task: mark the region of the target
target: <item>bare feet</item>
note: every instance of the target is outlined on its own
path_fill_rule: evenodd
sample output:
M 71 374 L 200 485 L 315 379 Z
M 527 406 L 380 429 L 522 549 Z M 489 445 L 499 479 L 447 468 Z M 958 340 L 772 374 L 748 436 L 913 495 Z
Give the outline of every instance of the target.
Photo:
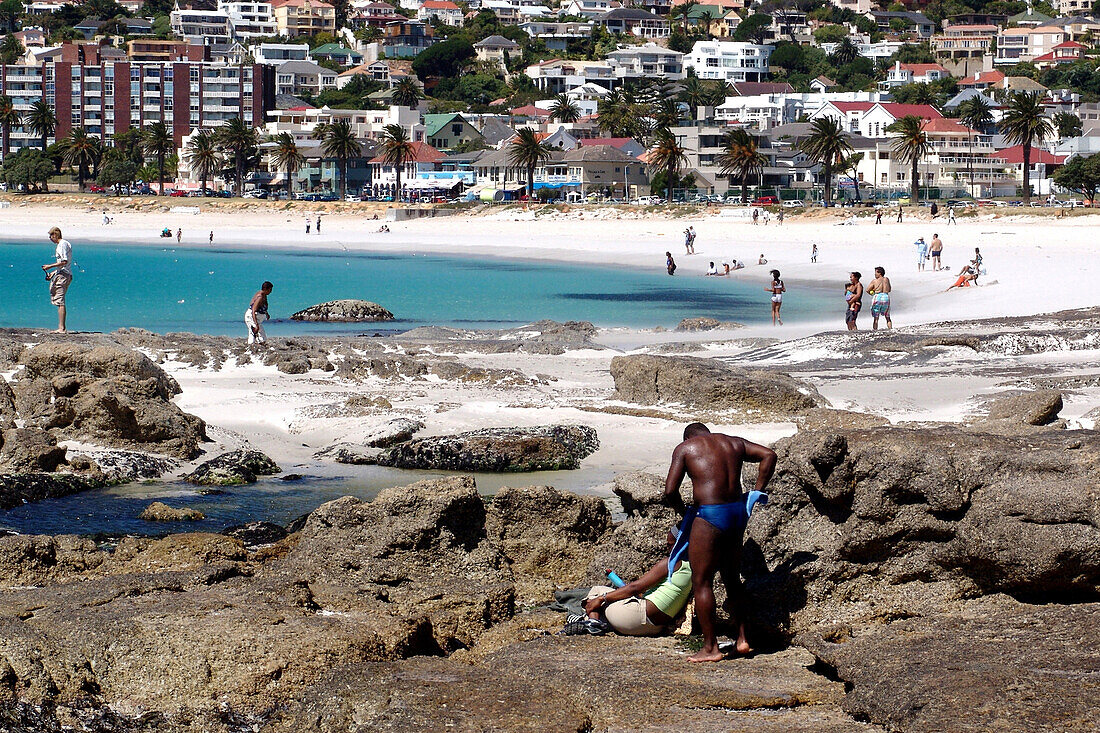
M 745 655 L 749 655 L 753 653 L 753 649 L 749 643 L 744 639 L 739 639 L 736 644 L 736 650 L 738 654 Z
M 67 333 L 67 329 L 57 329 L 52 333 L 58 334 L 62 334 Z
M 714 662 L 721 661 L 725 656 L 717 649 L 710 651 L 704 649 L 697 653 L 687 657 L 687 661 L 694 663 Z

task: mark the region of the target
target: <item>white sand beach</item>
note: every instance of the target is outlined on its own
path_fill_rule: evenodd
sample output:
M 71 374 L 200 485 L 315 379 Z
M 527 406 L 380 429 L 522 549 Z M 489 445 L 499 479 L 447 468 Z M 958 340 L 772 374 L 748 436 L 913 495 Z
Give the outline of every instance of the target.
M 617 330 L 603 331 L 595 342 L 609 348 L 574 351 L 561 356 L 450 352 L 465 364 L 548 375 L 546 383 L 520 387 L 380 379 L 352 382 L 330 373 L 284 374 L 269 366 L 232 364 L 216 371 L 169 362 L 166 366 L 184 387 L 179 406 L 207 420 L 214 438 L 228 446 L 246 441 L 292 465 L 314 465 L 313 452 L 334 442 L 348 441 L 395 414 L 423 420 L 423 435 L 440 435 L 487 426 L 581 423 L 597 428 L 603 448 L 585 462 L 586 478 L 567 488 L 601 490 L 614 473 L 639 469 L 660 470 L 682 429 L 681 415 L 643 416 L 604 411 L 614 388 L 608 369 L 613 355 L 643 348 L 737 360 L 745 356 L 812 382 L 835 407 L 887 416 L 891 420 L 961 420 L 975 408 L 975 398 L 1006 389 L 1011 370 L 1069 373 L 1092 369 L 1100 358 L 1099 346 L 1034 355 L 991 355 L 947 348 L 934 362 L 910 369 L 891 366 L 892 356 L 871 351 L 865 362 L 821 369 L 853 339 L 843 330 L 843 286 L 850 270 L 861 270 L 867 283 L 876 264 L 885 267 L 893 283 L 893 321 L 897 329 L 955 321 L 1025 316 L 1096 305 L 1100 277 L 1095 218 L 1084 214 L 1056 220 L 1052 212 L 1015 216 L 982 213 L 949 227 L 945 219 L 929 220 L 925 209 L 898 225 L 889 217 L 880 225 L 865 217 L 845 225 L 846 213 L 787 217 L 786 224 L 754 225 L 737 210 L 673 218 L 590 208 L 564 213 L 505 208 L 475 216 L 462 215 L 389 223 L 390 233 L 379 233 L 380 220 L 343 211 L 323 215 L 323 235 L 304 234 L 306 215 L 316 222 L 317 211 L 275 209 L 264 202 L 232 211 L 199 202 L 200 214 L 130 211 L 104 199 L 114 223 L 104 226 L 102 207 L 24 205 L 0 209 L 0 224 L 9 239 L 36 241 L 55 223 L 72 242 L 157 243 L 161 228 L 183 229 L 181 246 L 203 248 L 214 230 L 215 245 L 251 248 L 318 248 L 538 259 L 662 270 L 667 249 L 680 263 L 676 278 L 702 277 L 709 261 L 740 259 L 749 265 L 731 277 L 761 283 L 761 309 L 769 308 L 763 288 L 771 268 L 779 268 L 790 292 L 804 285 L 836 287 L 836 307 L 813 322 L 779 328 L 760 326 L 728 332 L 683 333 Z M 364 392 L 384 396 L 394 407 L 384 415 L 348 419 L 322 409 Z M 794 423 L 745 423 L 731 418 L 719 427 L 768 443 L 796 431 Z M 936 232 L 943 241 L 946 272 L 917 271 L 915 239 L 930 241 Z M 980 246 L 987 271 L 980 286 L 943 292 Z M 1065 417 L 1080 418 L 1100 404 L 1095 388 L 1067 395 Z M 697 230 L 696 255 L 684 256 L 682 232 L 690 224 Z M 757 354 L 770 340 L 791 342 L 789 353 Z M 812 243 L 819 245 L 818 264 L 809 262 Z M 870 328 L 869 308 L 864 309 L 860 328 Z M 762 252 L 769 265 L 755 264 Z

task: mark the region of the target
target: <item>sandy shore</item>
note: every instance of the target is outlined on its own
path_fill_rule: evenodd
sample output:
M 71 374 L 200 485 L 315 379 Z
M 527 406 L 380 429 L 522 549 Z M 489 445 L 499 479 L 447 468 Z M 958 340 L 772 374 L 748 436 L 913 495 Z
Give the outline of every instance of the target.
M 263 201 L 235 211 L 199 201 L 200 214 L 129 210 L 113 199 L 96 205 L 24 203 L 0 209 L 0 223 L 9 241 L 44 241 L 46 228 L 57 223 L 76 247 L 89 242 L 158 244 L 161 227 L 183 228 L 182 246 L 204 248 L 213 229 L 216 247 L 315 248 L 536 259 L 662 270 L 667 249 L 681 265 L 676 278 L 702 276 L 709 261 L 736 258 L 751 263 L 732 277 L 761 283 L 761 309 L 769 308 L 763 288 L 772 267 L 780 269 L 790 292 L 809 284 L 837 288 L 836 310 L 796 327 L 755 327 L 724 333 L 689 334 L 618 330 L 601 332 L 596 341 L 605 349 L 571 352 L 563 356 L 454 353 L 463 363 L 551 376 L 549 384 L 522 388 L 424 382 L 351 382 L 330 374 L 287 375 L 257 364 L 213 370 L 171 363 L 166 365 L 185 389 L 179 406 L 204 418 L 224 445 L 248 441 L 294 465 L 310 465 L 314 451 L 334 442 L 349 441 L 386 417 L 351 420 L 324 416 L 322 408 L 363 392 L 382 394 L 394 405 L 393 413 L 424 420 L 426 436 L 490 426 L 571 422 L 591 425 L 599 431 L 604 448 L 585 462 L 588 475 L 568 488 L 600 488 L 617 471 L 661 468 L 683 425 L 674 420 L 591 411 L 590 407 L 606 402 L 614 387 L 608 371 L 611 357 L 628 350 L 653 349 L 736 360 L 754 359 L 763 339 L 782 339 L 796 353 L 773 359 L 767 364 L 813 382 L 835 406 L 887 416 L 892 420 L 961 420 L 974 408 L 975 397 L 1006 389 L 1008 372 L 1072 373 L 1091 370 L 1099 359 L 1096 351 L 1005 357 L 947 355 L 931 365 L 896 373 L 885 358 L 870 349 L 864 363 L 829 369 L 815 356 L 843 349 L 843 285 L 850 270 L 859 269 L 868 282 L 876 265 L 884 266 L 893 283 L 894 326 L 909 327 L 969 319 L 1021 316 L 1096 305 L 1100 273 L 1094 216 L 1004 216 L 994 213 L 961 219 L 957 227 L 925 218 L 875 225 L 871 217 L 844 224 L 846 215 L 827 213 L 789 217 L 784 225 L 754 226 L 736 210 L 665 219 L 594 208 L 565 213 L 507 208 L 475 216 L 462 215 L 390 224 L 390 234 L 377 233 L 381 222 L 345 209 L 323 214 L 323 235 L 305 234 L 306 210 L 285 210 Z M 922 235 L 928 242 L 936 232 L 944 242 L 944 263 L 951 272 L 917 271 L 915 239 Z M 981 247 L 988 272 L 980 287 L 943 292 L 977 247 Z M 765 443 L 795 432 L 794 424 L 742 425 L 719 425 Z M 1100 403 L 1094 389 L 1067 397 L 1067 417 L 1078 418 Z M 696 255 L 684 257 L 681 231 L 691 224 L 697 231 Z M 812 243 L 819 245 L 818 264 L 809 263 Z M 103 225 L 103 206 L 107 207 L 115 223 Z M 767 268 L 754 264 L 761 253 L 769 260 Z M 870 327 L 869 307 L 861 318 L 863 328 Z

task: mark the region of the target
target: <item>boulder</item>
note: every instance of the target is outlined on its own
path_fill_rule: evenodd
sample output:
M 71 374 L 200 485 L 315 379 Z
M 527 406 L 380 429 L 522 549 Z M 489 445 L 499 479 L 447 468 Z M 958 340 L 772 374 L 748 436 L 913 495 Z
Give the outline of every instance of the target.
M 675 331 L 680 332 L 697 332 L 708 331 L 718 329 L 728 329 L 743 328 L 742 324 L 730 322 L 723 322 L 710 317 L 700 317 L 696 318 L 685 318 L 676 326 Z
M 20 380 L 51 380 L 57 377 L 80 375 L 98 379 L 127 376 L 139 381 L 151 379 L 155 382 L 157 395 L 166 400 L 180 393 L 180 387 L 176 381 L 141 352 L 112 345 L 97 345 L 93 346 L 68 342 L 47 342 L 25 349 L 19 358 L 24 370 Z
M 4 429 L 15 426 L 15 420 L 17 416 L 16 402 L 16 398 L 11 386 L 1 375 L 0 377 L 0 429 Z
M 1054 422 L 1063 407 L 1062 393 L 1051 388 L 1023 393 L 996 397 L 988 403 L 987 419 L 991 421 L 1003 420 L 1033 426 L 1043 426 Z
M 282 526 L 268 522 L 260 521 L 230 527 L 223 530 L 222 534 L 239 540 L 247 546 L 251 547 L 275 543 L 285 538 L 288 534 L 287 530 Z
M 23 504 L 41 501 L 45 499 L 61 497 L 87 490 L 104 486 L 105 482 L 101 476 L 64 473 L 49 473 L 36 472 L 32 473 L 0 474 L 0 509 L 9 509 Z
M 375 448 L 385 448 L 411 439 L 414 434 L 424 428 L 423 422 L 406 418 L 396 418 L 369 430 L 359 441 L 364 446 Z
M 0 433 L 0 470 L 16 473 L 37 472 L 53 472 L 66 462 L 66 447 L 58 446 L 56 439 L 44 430 L 33 428 L 10 428 Z
M 778 469 L 768 488 L 770 502 L 748 524 L 743 571 L 752 593 L 769 601 L 761 606 L 761 618 L 769 627 L 797 631 L 838 615 L 864 598 L 895 593 L 899 585 L 916 581 L 939 584 L 958 596 L 1003 592 L 1020 599 L 1090 599 L 1100 594 L 1100 513 L 1097 509 L 1095 479 L 1100 436 L 1090 431 L 1049 432 L 1020 437 L 973 433 L 955 426 L 943 425 L 925 428 L 880 427 L 875 429 L 800 434 L 777 443 Z
M 274 461 L 260 451 L 244 449 L 239 449 L 221 455 L 197 466 L 194 471 L 183 476 L 184 480 L 193 484 L 207 486 L 229 486 L 255 483 L 258 476 L 278 474 L 282 470 Z
M 611 372 L 616 388 L 615 399 L 649 405 L 666 402 L 682 404 L 689 407 L 713 410 L 736 410 L 769 414 L 790 414 L 825 405 L 824 401 L 813 386 L 784 374 L 735 368 L 715 359 L 638 354 L 612 358 Z
M 952 731 L 974 733 L 999 730 L 1083 733 L 1096 730 L 1100 701 L 1096 670 L 1100 668 L 1100 603 L 1027 605 L 1003 596 L 990 596 L 916 614 L 904 614 L 855 627 L 835 626 L 808 631 L 798 638 L 827 668 L 850 688 L 842 707 L 857 719 L 870 720 L 892 731 Z
M 586 568 L 595 543 L 610 527 L 611 515 L 603 501 L 595 496 L 580 496 L 544 486 L 521 488 L 501 488 L 487 508 L 486 533 L 507 559 L 516 580 L 518 598 L 536 601 L 550 597 L 555 588 L 580 586 L 584 581 Z
M 143 510 L 138 518 L 145 521 L 160 522 L 200 521 L 205 519 L 205 515 L 200 511 L 190 508 L 173 508 L 161 502 L 154 502 Z
M 352 465 L 372 465 L 377 463 L 379 457 L 384 451 L 379 448 L 372 448 L 350 443 L 336 443 L 314 453 L 314 458 L 325 459 L 330 459 L 338 463 Z
M 387 449 L 377 459 L 378 465 L 408 468 L 486 472 L 519 472 L 578 469 L 581 460 L 598 450 L 599 443 L 595 430 L 587 426 L 554 425 L 542 427 L 487 428 L 454 435 L 414 439 Z
M 390 321 L 394 320 L 394 314 L 376 303 L 363 300 L 345 299 L 318 304 L 295 313 L 291 316 L 291 320 L 318 322 L 367 322 Z

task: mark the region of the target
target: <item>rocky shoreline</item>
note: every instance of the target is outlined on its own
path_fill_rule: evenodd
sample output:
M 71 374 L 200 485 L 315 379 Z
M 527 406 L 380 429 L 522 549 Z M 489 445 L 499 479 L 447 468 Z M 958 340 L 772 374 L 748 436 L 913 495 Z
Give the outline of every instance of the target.
M 1063 417 L 1067 400 L 1095 387 L 1087 367 L 1006 364 L 1004 356 L 1094 349 L 1098 312 L 1078 311 L 1036 318 L 744 345 L 719 358 L 700 358 L 713 343 L 660 344 L 641 353 L 599 356 L 603 387 L 565 399 L 553 376 L 533 371 L 543 359 L 604 350 L 590 324 L 538 323 L 500 333 L 426 328 L 388 339 L 277 339 L 265 350 L 249 350 L 238 340 L 133 331 L 59 339 L 0 331 L 0 397 L 0 509 L 72 491 L 170 474 L 216 490 L 297 469 L 280 455 L 226 442 L 221 432 L 177 406 L 176 368 L 216 372 L 259 362 L 290 379 L 337 379 L 365 387 L 339 405 L 332 420 L 366 421 L 355 440 L 329 444 L 318 460 L 496 472 L 575 469 L 598 455 L 616 435 L 581 424 L 518 425 L 494 415 L 494 426 L 438 434 L 379 394 L 378 384 L 549 396 L 596 414 L 634 414 L 642 421 L 725 420 L 732 424 L 780 421 L 796 427 L 773 444 L 780 458 L 767 503 L 749 522 L 743 560 L 758 654 L 701 669 L 683 660 L 693 638 L 559 637 L 563 617 L 546 609 L 554 590 L 602 582 L 606 567 L 631 578 L 659 559 L 676 515 L 659 501 L 664 478 L 650 471 L 619 473 L 607 498 L 536 485 L 505 488 L 483 497 L 473 477 L 456 475 L 383 490 L 372 501 L 346 497 L 325 503 L 287 527 L 257 521 L 215 534 L 201 531 L 102 542 L 74 535 L 0 536 L 0 729 L 189 732 L 521 730 L 846 731 L 1092 731 L 1100 708 L 1100 512 L 1097 433 Z M 836 398 L 835 384 L 889 361 L 894 380 L 920 379 L 947 360 L 1004 387 L 974 400 L 956 421 L 892 421 Z M 202 530 L 203 520 L 167 503 L 147 508 L 150 526 Z

